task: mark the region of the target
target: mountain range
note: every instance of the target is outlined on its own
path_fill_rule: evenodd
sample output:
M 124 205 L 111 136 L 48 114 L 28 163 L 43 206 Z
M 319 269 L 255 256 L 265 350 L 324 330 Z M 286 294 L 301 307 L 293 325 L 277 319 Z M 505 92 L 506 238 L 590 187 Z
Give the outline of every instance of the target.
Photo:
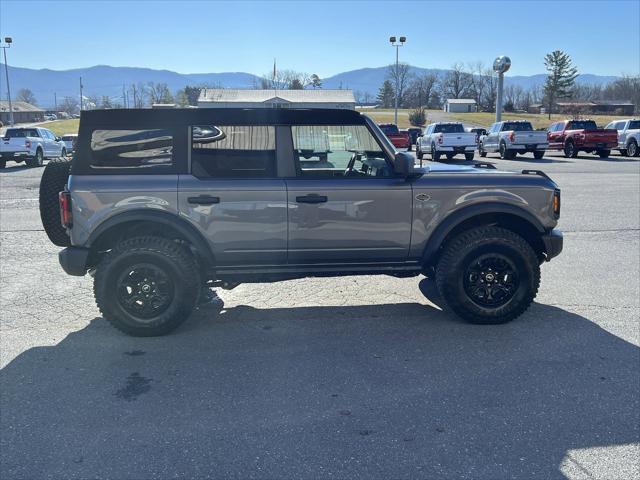
M 132 84 L 152 82 L 159 83 L 166 83 L 173 93 L 187 85 L 232 88 L 251 88 L 257 84 L 260 77 L 246 72 L 200 73 L 182 74 L 168 70 L 160 70 L 132 67 L 117 67 L 101 65 L 85 68 L 67 70 L 33 69 L 9 66 L 10 86 L 14 96 L 20 88 L 28 88 L 33 92 L 39 105 L 46 107 L 53 106 L 55 93 L 59 102 L 65 96 L 79 96 L 80 76 L 84 86 L 84 95 L 109 96 L 117 99 L 122 97 L 123 85 L 127 87 Z M 340 73 L 323 79 L 322 88 L 344 88 L 376 95 L 387 74 L 387 66 L 372 68 L 364 68 Z M 506 74 L 505 85 L 518 85 L 526 89 L 543 84 L 546 78 L 545 74 L 526 76 L 510 76 Z M 589 84 L 607 84 L 619 77 L 588 74 L 581 74 L 578 78 L 578 83 Z M 444 76 L 448 70 L 438 69 L 430 69 L 411 66 L 411 73 L 418 76 L 427 73 L 435 73 L 440 76 Z M 6 88 L 1 86 L 0 98 L 6 98 Z M 2 70 L 1 83 L 4 83 L 4 64 L 0 64 Z

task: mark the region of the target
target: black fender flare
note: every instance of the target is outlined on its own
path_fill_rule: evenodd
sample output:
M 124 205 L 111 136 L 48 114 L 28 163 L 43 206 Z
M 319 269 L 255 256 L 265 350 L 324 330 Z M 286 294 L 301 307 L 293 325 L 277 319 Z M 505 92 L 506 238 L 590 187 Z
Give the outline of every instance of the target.
M 157 210 L 141 209 L 136 209 L 120 213 L 106 219 L 95 228 L 90 235 L 87 242 L 88 247 L 94 244 L 100 237 L 103 234 L 112 228 L 127 223 L 139 221 L 152 222 L 172 228 L 181 234 L 211 266 L 215 264 L 215 259 L 209 243 L 198 229 L 177 214 Z
M 423 262 L 429 262 L 434 256 L 442 245 L 447 236 L 458 226 L 468 220 L 481 215 L 490 214 L 504 214 L 516 216 L 532 225 L 540 235 L 544 234 L 547 230 L 541 222 L 532 214 L 523 208 L 512 204 L 497 202 L 489 202 L 485 203 L 467 206 L 455 211 L 443 219 L 427 241 L 423 254 Z

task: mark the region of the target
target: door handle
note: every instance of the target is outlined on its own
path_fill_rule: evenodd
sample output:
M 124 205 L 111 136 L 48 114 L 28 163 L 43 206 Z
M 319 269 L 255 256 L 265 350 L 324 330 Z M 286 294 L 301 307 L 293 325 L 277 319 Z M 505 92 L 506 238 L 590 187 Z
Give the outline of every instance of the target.
M 308 194 L 310 195 L 301 196 L 297 196 L 296 198 L 296 202 L 301 203 L 315 204 L 324 203 L 328 201 L 327 196 L 323 196 L 315 194 Z
M 220 203 L 220 198 L 218 197 L 206 195 L 201 195 L 196 197 L 188 197 L 188 203 L 192 204 L 205 205 L 209 205 L 216 204 Z

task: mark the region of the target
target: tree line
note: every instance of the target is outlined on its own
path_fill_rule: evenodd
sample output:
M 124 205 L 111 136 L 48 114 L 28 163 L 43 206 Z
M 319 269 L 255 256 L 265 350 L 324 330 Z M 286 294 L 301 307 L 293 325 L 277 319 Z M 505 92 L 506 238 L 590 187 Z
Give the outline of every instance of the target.
M 386 77 L 376 96 L 364 92 L 354 91 L 357 103 L 375 103 L 384 108 L 394 108 L 397 91 L 399 108 L 442 108 L 445 100 L 466 98 L 475 100 L 479 111 L 494 112 L 497 94 L 498 77 L 491 67 L 478 62 L 468 64 L 454 63 L 448 71 L 441 75 L 434 72 L 414 74 L 409 64 L 401 63 L 396 67 L 394 63 L 387 67 Z M 548 74 L 545 84 L 526 89 L 518 85 L 508 85 L 504 87 L 504 111 L 528 110 L 532 104 L 543 104 L 549 113 L 555 110 L 555 103 L 560 100 L 584 101 L 595 100 L 630 100 L 636 107 L 637 112 L 640 105 L 640 75 L 626 75 L 608 84 L 585 85 L 577 83 L 578 71 L 567 53 L 557 50 L 546 55 L 544 61 Z

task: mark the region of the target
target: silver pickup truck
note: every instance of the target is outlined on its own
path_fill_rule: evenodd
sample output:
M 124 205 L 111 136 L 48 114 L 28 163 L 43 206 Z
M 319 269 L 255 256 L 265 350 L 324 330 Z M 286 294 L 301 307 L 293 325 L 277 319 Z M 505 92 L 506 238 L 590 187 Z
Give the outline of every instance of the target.
M 480 136 L 479 151 L 480 157 L 486 157 L 487 153 L 499 153 L 502 159 L 514 159 L 517 154 L 524 154 L 531 151 L 536 159 L 542 159 L 548 147 L 547 131 L 535 131 L 529 121 L 501 121 L 493 124 L 484 136 Z
M 242 282 L 268 282 L 303 277 L 378 274 L 406 277 L 424 274 L 434 279 L 442 298 L 454 312 L 470 322 L 485 324 L 505 323 L 524 313 L 536 295 L 540 280 L 540 265 L 562 252 L 562 234 L 556 228 L 560 212 L 560 191 L 553 181 L 540 171 L 506 172 L 483 163 L 473 166 L 434 165 L 418 170 L 410 153 L 397 152 L 379 128 L 366 116 L 349 110 L 247 109 L 174 109 L 166 110 L 105 110 L 82 112 L 75 159 L 50 161 L 41 180 L 40 205 L 44 229 L 54 243 L 64 247 L 59 256 L 62 267 L 70 275 L 93 274 L 95 298 L 104 318 L 129 335 L 164 335 L 180 325 L 212 287 L 231 288 Z
M 640 119 L 628 119 L 626 120 L 620 120 L 612 122 L 605 127 L 607 129 L 614 129 L 618 131 L 618 150 L 623 155 L 627 155 L 631 157 L 635 157 L 640 155 L 640 150 L 638 146 L 640 143 Z

